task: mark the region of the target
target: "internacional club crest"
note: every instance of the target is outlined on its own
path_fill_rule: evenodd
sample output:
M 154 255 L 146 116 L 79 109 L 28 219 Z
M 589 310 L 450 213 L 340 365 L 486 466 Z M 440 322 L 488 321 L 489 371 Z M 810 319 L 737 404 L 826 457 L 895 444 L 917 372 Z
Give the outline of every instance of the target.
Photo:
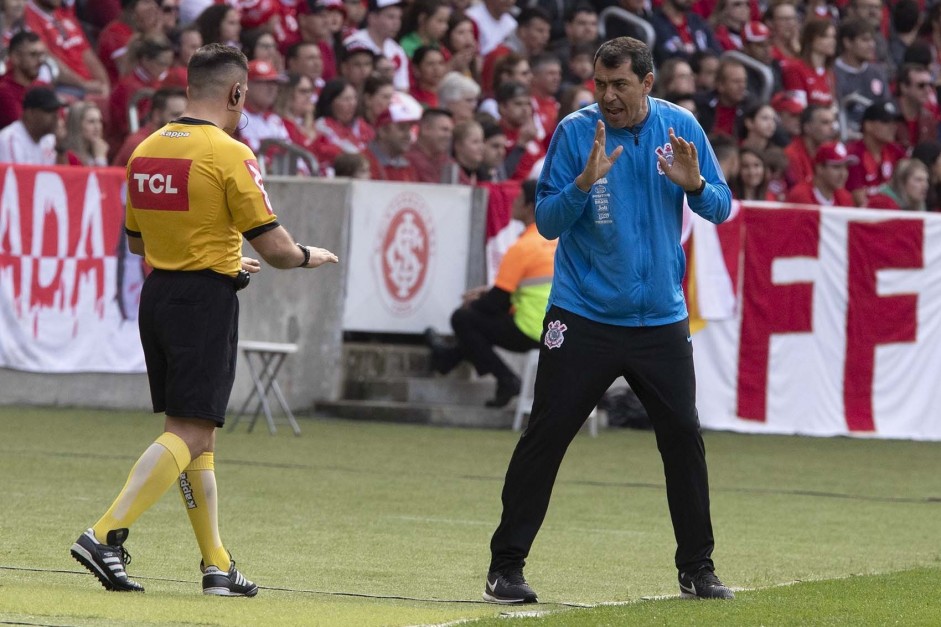
M 566 325 L 560 321 L 556 320 L 549 323 L 545 334 L 544 343 L 549 349 L 552 349 L 560 347 L 564 341 L 564 333 L 567 329 Z
M 421 196 L 410 192 L 405 192 L 394 197 L 387 208 L 387 212 L 376 243 L 373 260 L 375 274 L 378 280 L 380 297 L 389 311 L 397 315 L 408 315 L 417 309 L 426 294 L 429 282 L 429 271 L 434 250 L 434 235 L 431 221 L 427 214 L 427 208 Z

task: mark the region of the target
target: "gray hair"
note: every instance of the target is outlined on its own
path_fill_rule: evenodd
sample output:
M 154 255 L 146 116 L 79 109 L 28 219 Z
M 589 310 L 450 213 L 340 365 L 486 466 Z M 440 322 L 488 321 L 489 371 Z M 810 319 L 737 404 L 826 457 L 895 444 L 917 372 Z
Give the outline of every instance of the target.
M 470 97 L 476 98 L 480 95 L 481 91 L 480 85 L 472 79 L 457 72 L 450 72 L 445 75 L 440 84 L 438 90 L 438 94 L 440 106 L 444 107 L 448 104 Z

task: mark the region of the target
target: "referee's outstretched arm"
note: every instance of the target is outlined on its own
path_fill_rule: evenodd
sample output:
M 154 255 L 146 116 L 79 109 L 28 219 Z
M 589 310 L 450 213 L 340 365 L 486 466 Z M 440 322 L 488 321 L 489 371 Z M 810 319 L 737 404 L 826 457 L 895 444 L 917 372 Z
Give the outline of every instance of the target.
M 338 258 L 334 253 L 322 248 L 297 244 L 283 226 L 279 226 L 248 240 L 249 243 L 268 264 L 275 268 L 284 269 L 299 267 L 308 268 L 315 268 L 326 263 L 338 263 Z M 304 252 L 305 248 L 308 252 Z

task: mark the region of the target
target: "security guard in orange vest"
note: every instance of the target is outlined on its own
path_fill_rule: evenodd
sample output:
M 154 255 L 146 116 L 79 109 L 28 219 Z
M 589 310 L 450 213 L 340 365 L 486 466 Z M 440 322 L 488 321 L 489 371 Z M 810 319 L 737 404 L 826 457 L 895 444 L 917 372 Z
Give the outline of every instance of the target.
M 450 322 L 458 343 L 450 347 L 431 327 L 425 331 L 426 340 L 432 350 L 432 365 L 441 375 L 449 372 L 465 359 L 473 364 L 478 374 L 493 374 L 497 381 L 496 396 L 485 404 L 489 407 L 503 407 L 520 392 L 520 380 L 493 350 L 494 345 L 518 353 L 538 348 L 552 280 L 556 240 L 546 240 L 537 232 L 535 224 L 535 181 L 527 180 L 522 185 L 522 191 L 513 204 L 512 217 L 523 222 L 526 228 L 520 237 L 505 253 L 493 287 L 484 286 L 468 291 L 464 296 L 464 305 L 453 313 Z

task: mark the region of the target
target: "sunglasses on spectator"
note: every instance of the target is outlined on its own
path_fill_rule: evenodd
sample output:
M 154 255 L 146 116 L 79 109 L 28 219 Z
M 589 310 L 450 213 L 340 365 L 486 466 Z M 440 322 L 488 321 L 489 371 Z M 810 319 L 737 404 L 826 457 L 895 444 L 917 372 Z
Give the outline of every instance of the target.
M 181 7 L 177 6 L 162 6 L 161 8 L 163 13 L 169 14 L 172 13 L 179 13 Z
M 927 81 L 922 82 L 912 83 L 912 87 L 913 86 L 919 89 L 923 89 L 931 87 L 931 82 Z

